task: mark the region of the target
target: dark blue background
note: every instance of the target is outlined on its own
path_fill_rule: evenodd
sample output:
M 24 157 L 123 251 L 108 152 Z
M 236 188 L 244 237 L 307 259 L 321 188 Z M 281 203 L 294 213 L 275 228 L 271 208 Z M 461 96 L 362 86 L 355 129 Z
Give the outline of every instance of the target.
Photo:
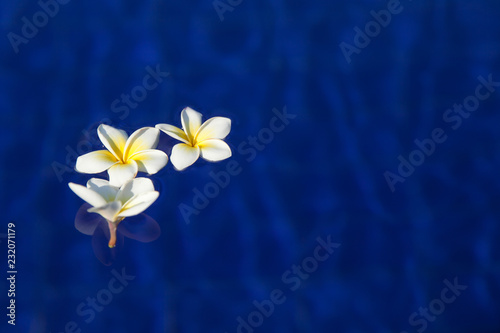
M 7 283 L 0 278 L 1 332 L 63 332 L 67 322 L 74 321 L 82 332 L 237 332 L 237 316 L 245 318 L 256 309 L 251 302 L 266 300 L 273 289 L 283 289 L 287 298 L 254 332 L 397 333 L 424 327 L 409 325 L 408 316 L 441 295 L 444 279 L 455 279 L 469 287 L 425 329 L 429 332 L 500 333 L 500 196 L 500 91 L 494 92 L 456 131 L 443 121 L 443 112 L 474 93 L 480 75 L 500 82 L 500 3 L 496 1 L 434 0 L 402 1 L 403 10 L 348 64 L 339 47 L 340 42 L 353 43 L 356 26 L 363 28 L 372 18 L 369 11 L 386 9 L 385 1 L 243 1 L 220 19 L 211 1 L 70 1 L 16 53 L 7 38 L 9 31 L 21 35 L 24 15 L 30 20 L 41 7 L 34 1 L 1 1 L 1 26 L 0 127 L 2 235 L 11 220 L 16 224 L 17 283 L 16 288 L 17 326 L 6 325 Z M 152 178 L 161 196 L 146 212 L 162 226 L 162 236 L 150 244 L 126 239 L 124 250 L 112 266 L 102 265 L 93 254 L 91 238 L 74 229 L 74 217 L 83 201 L 69 190 L 67 182 L 85 183 L 90 176 L 67 171 L 58 177 L 53 165 L 72 165 L 78 145 L 87 140 L 81 131 L 91 129 L 92 137 L 99 122 L 107 122 L 128 132 L 162 122 L 180 126 L 180 110 L 189 105 L 208 117 L 225 115 L 234 121 L 227 140 L 242 171 L 187 225 L 179 211 L 179 203 L 191 204 L 195 188 L 201 189 L 211 180 L 209 173 L 224 170 L 229 160 L 214 164 L 200 161 L 184 172 L 176 172 L 170 163 Z M 416 148 L 414 140 L 428 138 L 437 127 L 444 129 L 448 138 L 392 193 L 383 175 L 385 171 L 397 172 L 399 154 L 406 158 Z M 342 245 L 293 292 L 281 275 L 315 251 L 317 237 L 328 238 Z M 141 83 L 149 65 L 171 74 L 123 119 L 113 111 L 110 103 Z M 239 145 L 269 125 L 274 109 L 285 108 L 297 117 L 251 161 L 237 150 Z M 136 276 L 89 324 L 76 311 L 78 305 L 107 287 L 115 269 Z M 2 239 L 0 261 L 6 277 L 6 240 Z M 161 147 L 168 147 L 173 143 L 162 133 Z

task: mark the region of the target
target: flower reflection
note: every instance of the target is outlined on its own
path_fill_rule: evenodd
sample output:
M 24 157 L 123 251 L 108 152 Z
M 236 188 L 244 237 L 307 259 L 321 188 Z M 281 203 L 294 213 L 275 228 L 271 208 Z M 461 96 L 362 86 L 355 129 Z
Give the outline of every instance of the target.
M 94 253 L 99 260 L 105 265 L 111 265 L 116 258 L 118 253 L 123 249 L 125 237 L 146 243 L 154 241 L 160 236 L 161 232 L 159 224 L 152 218 L 148 215 L 144 213 L 124 219 L 117 227 L 116 232 L 116 246 L 112 248 L 108 247 L 108 242 L 111 236 L 107 220 L 100 215 L 87 212 L 92 206 L 85 202 L 79 209 L 75 218 L 75 226 L 77 230 L 86 235 L 92 236 L 92 245 Z
M 94 212 L 99 214 L 107 220 L 110 233 L 109 248 L 116 246 L 116 231 L 118 226 L 125 218 L 137 215 L 141 213 L 151 205 L 159 197 L 159 192 L 155 191 L 154 186 L 151 180 L 147 178 L 137 178 L 128 181 L 120 187 L 116 187 L 112 185 L 107 181 L 102 179 L 92 178 L 87 183 L 87 187 L 73 183 L 68 184 L 72 191 L 85 201 L 93 206 L 89 210 L 89 212 Z

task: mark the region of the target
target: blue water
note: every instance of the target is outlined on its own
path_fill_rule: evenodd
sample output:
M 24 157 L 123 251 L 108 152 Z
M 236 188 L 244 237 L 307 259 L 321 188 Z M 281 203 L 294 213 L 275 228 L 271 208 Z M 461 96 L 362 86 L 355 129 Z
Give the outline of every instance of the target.
M 48 8 L 53 17 L 39 13 L 42 7 L 35 1 L 1 1 L 0 6 L 2 28 L 0 94 L 1 212 L 0 331 L 5 332 L 155 332 L 392 333 L 411 332 L 500 333 L 500 129 L 500 41 L 499 1 L 318 1 L 220 1 L 218 12 L 211 1 L 67 1 Z M 180 111 L 189 105 L 205 117 L 222 116 L 232 118 L 232 130 L 226 140 L 234 153 L 230 159 L 215 164 L 201 160 L 183 172 L 175 171 L 171 163 L 151 177 L 161 197 L 144 213 L 161 227 L 161 235 L 149 244 L 125 237 L 119 253 L 105 265 L 93 253 L 100 237 L 82 234 L 74 227 L 76 213 L 83 203 L 67 186 L 68 181 L 83 184 L 92 176 L 73 172 L 76 156 L 102 147 L 96 136 L 97 125 L 106 123 L 131 133 L 141 127 L 164 123 L 180 126 Z M 7 223 L 15 223 L 16 265 L 15 298 L 8 296 Z M 141 88 L 149 71 L 161 72 L 153 90 Z M 15 326 L 8 324 L 7 307 L 11 298 L 16 300 Z M 228 184 L 214 187 L 213 175 L 231 171 Z M 175 142 L 162 133 L 159 148 L 169 152 Z M 318 238 L 336 244 L 327 251 L 319 246 Z M 179 207 L 201 208 L 186 218 Z M 127 105 L 121 96 L 133 93 L 139 99 Z M 208 190 L 212 199 L 196 199 L 196 193 Z M 37 33 L 28 25 L 38 21 Z M 289 119 L 275 120 L 286 111 Z

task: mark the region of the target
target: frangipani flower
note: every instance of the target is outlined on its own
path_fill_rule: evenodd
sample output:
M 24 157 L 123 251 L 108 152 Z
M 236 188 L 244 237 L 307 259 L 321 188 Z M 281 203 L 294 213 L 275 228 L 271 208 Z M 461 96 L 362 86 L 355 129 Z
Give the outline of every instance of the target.
M 87 183 L 87 187 L 73 183 L 68 184 L 71 190 L 81 198 L 92 206 L 88 211 L 98 213 L 107 220 L 110 233 L 109 248 L 115 247 L 116 241 L 116 229 L 119 223 L 126 217 L 137 215 L 141 213 L 151 205 L 159 197 L 159 192 L 155 191 L 152 181 L 146 178 L 137 178 L 128 181 L 120 187 L 113 186 L 107 181 L 102 179 L 92 178 Z
M 94 151 L 78 157 L 76 163 L 75 170 L 81 173 L 98 173 L 108 170 L 110 183 L 115 186 L 121 186 L 127 181 L 136 177 L 138 171 L 144 172 L 150 174 L 155 174 L 168 163 L 168 156 L 162 151 L 155 149 L 158 144 L 159 138 L 159 130 L 151 127 L 144 127 L 134 132 L 130 137 L 123 131 L 101 123 L 97 130 L 99 138 L 108 150 L 102 150 Z
M 171 157 L 171 162 L 177 170 L 182 170 L 193 164 L 200 156 L 204 159 L 213 162 L 223 160 L 231 156 L 231 148 L 222 140 L 229 134 L 231 127 L 231 119 L 223 117 L 212 117 L 202 124 L 202 115 L 189 107 L 182 110 L 181 115 L 182 129 L 168 124 L 157 124 L 156 127 L 172 137 L 183 142 L 175 145 L 172 150 Z

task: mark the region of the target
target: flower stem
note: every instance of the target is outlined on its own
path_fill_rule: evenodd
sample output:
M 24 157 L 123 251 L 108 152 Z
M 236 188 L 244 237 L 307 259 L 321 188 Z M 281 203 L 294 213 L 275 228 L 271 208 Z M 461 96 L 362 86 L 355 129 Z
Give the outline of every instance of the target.
M 109 248 L 114 248 L 116 245 L 116 232 L 118 223 L 115 223 L 108 221 L 108 225 L 110 233 L 110 239 L 108 244 Z

